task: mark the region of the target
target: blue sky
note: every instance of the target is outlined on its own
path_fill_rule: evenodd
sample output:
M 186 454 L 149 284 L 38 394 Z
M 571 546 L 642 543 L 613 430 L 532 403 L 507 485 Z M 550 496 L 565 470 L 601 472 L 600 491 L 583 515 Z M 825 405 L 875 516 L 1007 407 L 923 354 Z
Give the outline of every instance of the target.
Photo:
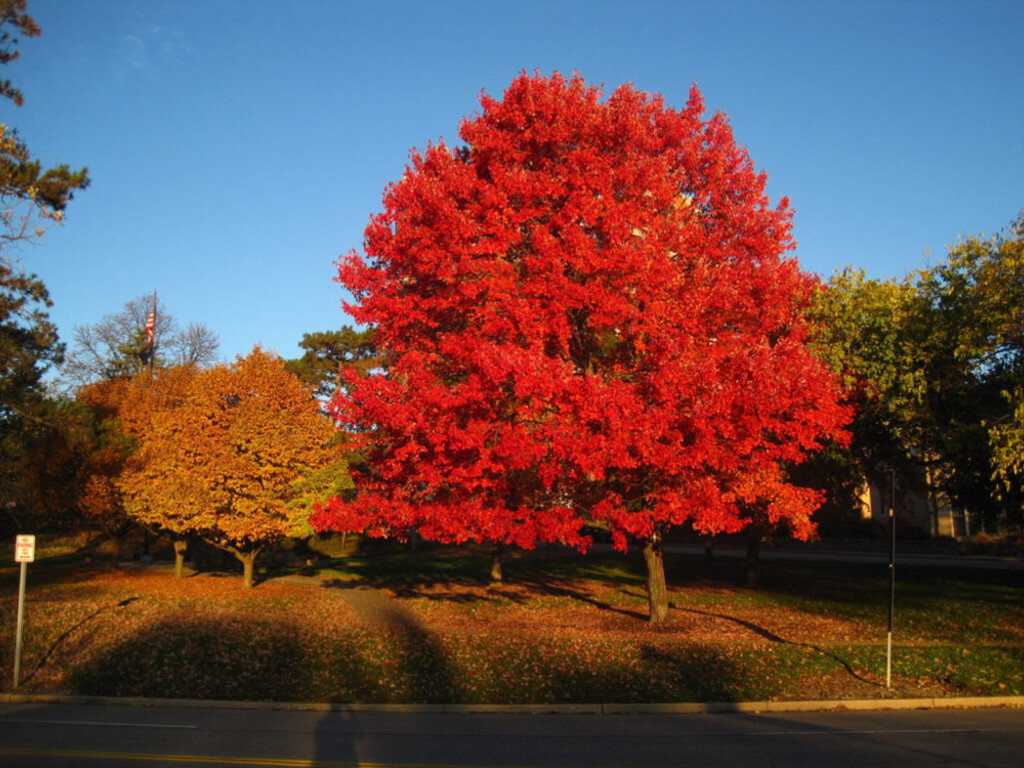
M 900 276 L 939 257 L 963 234 L 994 233 L 1010 223 L 1024 205 L 1024 2 L 900 2 L 681 2 L 653 1 L 381 2 L 300 0 L 28 0 L 44 35 L 22 43 L 22 57 L 3 72 L 25 91 L 26 105 L 0 104 L 0 121 L 14 125 L 41 160 L 88 166 L 94 182 L 70 206 L 66 223 L 20 257 L 49 286 L 62 338 L 154 289 L 179 321 L 203 323 L 219 334 L 225 360 L 261 344 L 290 358 L 303 332 L 336 328 L 345 322 L 333 261 L 362 242 L 362 231 L 388 182 L 400 177 L 410 149 L 442 137 L 455 142 L 460 119 L 477 111 L 481 89 L 497 97 L 520 71 L 578 73 L 609 90 L 626 81 L 681 107 L 691 82 L 700 85 L 709 109 L 725 112 L 758 168 L 769 173 L 771 195 L 792 198 L 800 263 L 823 277 L 850 263 L 877 277 Z

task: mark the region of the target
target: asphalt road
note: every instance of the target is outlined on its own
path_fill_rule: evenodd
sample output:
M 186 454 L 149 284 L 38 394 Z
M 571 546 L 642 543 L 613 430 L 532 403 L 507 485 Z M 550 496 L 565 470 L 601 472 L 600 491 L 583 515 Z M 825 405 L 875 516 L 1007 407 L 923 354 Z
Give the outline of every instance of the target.
M 930 710 L 869 712 L 825 712 L 790 714 L 580 715 L 365 713 L 32 704 L 0 704 L 0 764 L 5 768 L 176 766 L 346 766 L 365 768 L 500 766 L 523 768 L 713 767 L 718 768 L 850 768 L 973 767 L 996 768 L 1024 766 L 1024 709 Z

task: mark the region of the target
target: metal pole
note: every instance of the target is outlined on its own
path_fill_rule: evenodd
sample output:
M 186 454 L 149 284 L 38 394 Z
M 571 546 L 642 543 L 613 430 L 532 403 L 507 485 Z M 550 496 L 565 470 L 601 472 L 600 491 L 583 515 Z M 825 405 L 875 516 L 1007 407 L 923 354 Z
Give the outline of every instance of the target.
M 18 688 L 20 681 L 20 674 L 22 641 L 24 617 L 24 609 L 26 586 L 27 562 L 23 561 L 20 564 L 20 579 L 18 609 L 17 614 L 16 639 L 13 684 L 14 689 Z
M 895 604 L 895 570 L 896 548 L 895 521 L 895 470 L 891 469 L 890 474 L 891 485 L 890 490 L 889 519 L 890 525 L 890 554 L 889 565 L 890 587 L 890 598 L 888 620 L 886 674 L 886 685 L 890 690 L 892 686 L 892 644 Z
M 153 305 L 152 314 L 154 323 L 153 332 L 153 338 L 149 352 L 150 353 L 149 366 L 151 373 L 155 367 L 156 339 L 156 333 L 157 311 L 158 303 L 157 296 L 157 292 L 155 289 L 153 296 Z

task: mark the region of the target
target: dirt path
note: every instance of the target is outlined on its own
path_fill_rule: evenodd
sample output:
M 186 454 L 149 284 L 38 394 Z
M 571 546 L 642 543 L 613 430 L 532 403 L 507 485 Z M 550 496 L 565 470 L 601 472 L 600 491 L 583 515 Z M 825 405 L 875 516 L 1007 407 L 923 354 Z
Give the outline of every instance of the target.
M 354 588 L 338 590 L 340 596 L 352 609 L 360 620 L 369 623 L 407 629 L 419 627 L 419 622 L 414 615 L 406 610 L 382 590 L 369 587 L 354 587 Z

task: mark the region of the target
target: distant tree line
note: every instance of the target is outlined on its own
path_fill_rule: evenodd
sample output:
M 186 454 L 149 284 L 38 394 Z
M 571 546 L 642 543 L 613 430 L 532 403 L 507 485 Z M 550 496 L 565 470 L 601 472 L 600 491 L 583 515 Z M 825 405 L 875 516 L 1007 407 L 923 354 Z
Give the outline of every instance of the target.
M 846 381 L 850 399 L 856 405 L 850 450 L 833 454 L 833 476 L 842 475 L 843 464 L 862 478 L 896 471 L 909 486 L 915 477 L 925 479 L 920 491 L 934 508 L 943 502 L 977 514 L 991 524 L 1019 528 L 1024 519 L 1024 271 L 1024 212 L 1005 232 L 991 237 L 971 236 L 954 245 L 940 262 L 896 280 L 867 279 L 863 272 L 851 268 L 834 276 L 820 295 L 814 311 L 819 328 L 818 352 Z

